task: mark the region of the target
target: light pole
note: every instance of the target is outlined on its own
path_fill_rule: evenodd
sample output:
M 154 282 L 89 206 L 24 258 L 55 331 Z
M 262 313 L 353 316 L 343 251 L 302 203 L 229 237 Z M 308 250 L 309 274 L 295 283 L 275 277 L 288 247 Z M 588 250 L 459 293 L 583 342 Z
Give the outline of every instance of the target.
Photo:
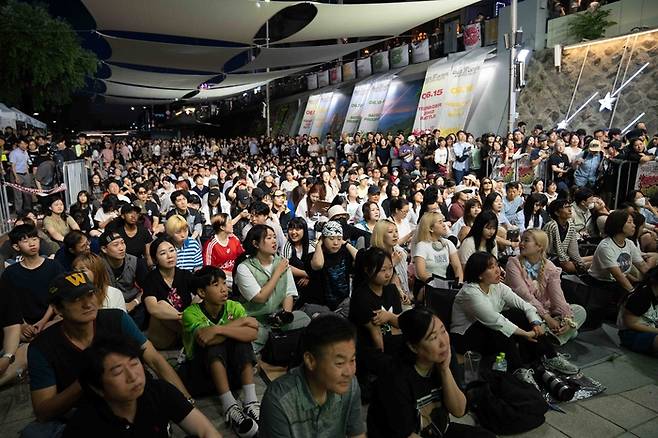
M 266 97 L 266 136 L 269 137 L 271 136 L 270 115 L 270 84 L 268 80 L 265 85 L 266 87 L 265 91 Z M 269 48 L 269 18 L 266 22 L 266 48 Z M 267 67 L 265 72 L 269 73 L 270 69 Z M 269 0 L 265 0 L 266 2 Z
M 510 49 L 509 66 L 509 101 L 508 108 L 509 112 L 508 117 L 508 133 L 513 131 L 516 118 L 516 87 L 515 72 L 517 36 L 517 0 L 512 0 L 510 14 L 510 23 L 511 27 L 509 41 Z

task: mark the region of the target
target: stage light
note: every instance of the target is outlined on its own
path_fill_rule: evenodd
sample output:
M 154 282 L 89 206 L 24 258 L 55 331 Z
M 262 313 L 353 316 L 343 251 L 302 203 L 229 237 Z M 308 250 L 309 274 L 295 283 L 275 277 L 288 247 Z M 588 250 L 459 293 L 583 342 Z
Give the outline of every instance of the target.
M 132 106 L 129 108 L 133 111 L 136 109 L 134 108 L 136 107 Z

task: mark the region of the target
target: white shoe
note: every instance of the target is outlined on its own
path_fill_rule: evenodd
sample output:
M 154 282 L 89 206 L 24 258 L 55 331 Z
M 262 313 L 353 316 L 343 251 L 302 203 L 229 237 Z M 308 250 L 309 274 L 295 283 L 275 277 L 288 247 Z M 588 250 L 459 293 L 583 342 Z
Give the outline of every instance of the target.
M 244 413 L 237 403 L 229 407 L 225 413 L 226 422 L 230 425 L 231 429 L 241 438 L 251 438 L 255 437 L 258 431 L 258 425 L 254 420 Z

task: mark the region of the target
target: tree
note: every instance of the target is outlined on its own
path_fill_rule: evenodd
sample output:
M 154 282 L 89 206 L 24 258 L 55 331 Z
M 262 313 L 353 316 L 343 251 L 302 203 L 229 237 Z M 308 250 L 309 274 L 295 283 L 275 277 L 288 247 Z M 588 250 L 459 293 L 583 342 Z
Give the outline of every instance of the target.
M 97 72 L 98 60 L 94 53 L 82 48 L 78 36 L 68 23 L 61 19 L 51 17 L 45 7 L 21 3 L 15 0 L 10 0 L 0 7 L 0 47 L 2 47 L 2 57 L 0 61 L 0 101 L 13 106 L 18 106 L 26 112 L 44 110 L 49 105 L 61 105 L 70 102 L 72 95 L 86 86 L 86 78 L 92 76 Z
M 592 40 L 600 38 L 604 35 L 607 28 L 616 24 L 616 22 L 607 20 L 612 11 L 600 8 L 593 11 L 588 11 L 574 15 L 569 24 L 570 31 L 574 33 L 579 40 Z

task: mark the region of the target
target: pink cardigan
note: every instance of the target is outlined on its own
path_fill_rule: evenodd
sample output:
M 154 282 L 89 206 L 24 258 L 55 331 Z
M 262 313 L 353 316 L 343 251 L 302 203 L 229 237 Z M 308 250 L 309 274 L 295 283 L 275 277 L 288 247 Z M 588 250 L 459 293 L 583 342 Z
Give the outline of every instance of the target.
M 550 312 L 551 315 L 557 315 L 567 317 L 573 316 L 570 306 L 566 301 L 562 290 L 560 277 L 561 269 L 557 267 L 549 260 L 546 261 L 544 269 L 542 289 L 540 290 L 535 286 L 523 267 L 520 263 L 518 256 L 509 258 L 506 267 L 506 272 L 505 283 L 517 294 L 526 301 L 533 305 L 541 316 Z

